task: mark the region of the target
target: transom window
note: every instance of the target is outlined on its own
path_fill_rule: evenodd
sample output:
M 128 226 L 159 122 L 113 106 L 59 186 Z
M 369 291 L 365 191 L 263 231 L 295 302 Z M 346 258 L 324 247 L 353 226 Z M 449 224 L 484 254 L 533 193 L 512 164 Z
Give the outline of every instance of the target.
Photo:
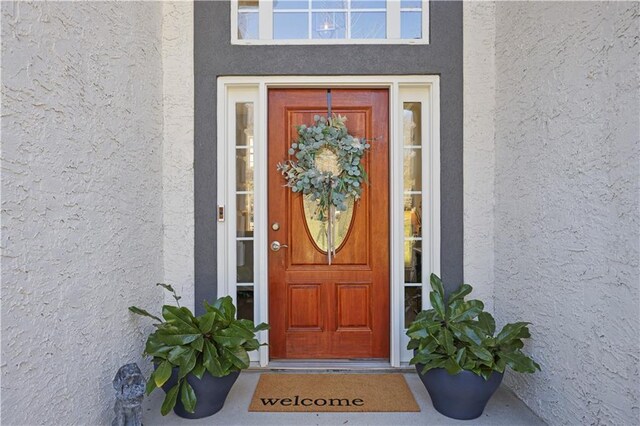
M 231 43 L 236 44 L 424 44 L 428 43 L 428 1 L 424 0 L 233 0 L 232 4 L 231 17 Z

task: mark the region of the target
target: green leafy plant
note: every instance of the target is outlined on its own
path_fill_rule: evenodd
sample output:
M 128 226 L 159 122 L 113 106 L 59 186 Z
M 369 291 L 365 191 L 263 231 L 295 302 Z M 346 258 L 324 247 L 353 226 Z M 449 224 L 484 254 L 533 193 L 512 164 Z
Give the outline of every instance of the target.
M 479 300 L 464 300 L 473 289 L 470 285 L 464 284 L 446 299 L 442 283 L 438 275 L 432 274 L 430 280 L 432 290 L 429 295 L 432 309 L 421 311 L 406 331 L 410 339 L 407 349 L 414 350 L 414 356 L 409 363 L 423 365 L 422 374 L 434 368 L 444 368 L 451 374 L 456 374 L 463 370 L 471 371 L 487 380 L 494 371 L 503 373 L 507 365 L 516 372 L 533 373 L 540 368 L 538 364 L 522 352 L 523 344 L 522 339 L 529 338 L 530 334 L 527 322 L 518 322 L 505 325 L 499 333 L 495 336 L 495 321 L 492 315 L 484 310 L 484 304 Z
M 168 414 L 174 407 L 179 396 L 186 411 L 194 413 L 197 399 L 192 386 L 184 379 L 191 373 L 200 380 L 207 370 L 212 376 L 223 377 L 233 372 L 248 368 L 250 363 L 248 352 L 256 350 L 261 346 L 256 337 L 256 332 L 269 329 L 268 324 L 262 323 L 257 326 L 251 321 L 243 319 L 236 319 L 236 309 L 230 296 L 220 298 L 211 305 L 204 301 L 205 313 L 196 317 L 188 308 L 179 306 L 180 298 L 171 286 L 166 284 L 157 284 L 172 293 L 178 306 L 164 305 L 162 309 L 162 319 L 134 306 L 128 307 L 131 312 L 154 319 L 156 330 L 147 337 L 144 354 L 152 357 L 156 368 L 148 380 L 146 387 L 147 395 L 167 382 L 171 376 L 174 367 L 178 368 L 178 382 L 167 393 L 161 408 L 162 415 Z

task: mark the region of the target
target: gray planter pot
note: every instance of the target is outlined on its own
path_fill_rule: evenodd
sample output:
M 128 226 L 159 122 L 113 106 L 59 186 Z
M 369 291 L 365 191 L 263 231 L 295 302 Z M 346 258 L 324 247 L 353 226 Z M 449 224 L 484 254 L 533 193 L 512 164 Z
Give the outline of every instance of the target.
M 468 371 L 462 371 L 456 375 L 452 375 L 442 368 L 431 369 L 425 374 L 420 374 L 425 365 L 417 364 L 416 369 L 430 396 L 435 409 L 442 414 L 448 417 L 461 420 L 470 420 L 481 416 L 490 398 L 498 388 L 504 375 L 494 371 L 486 382 L 482 377 Z
M 210 416 L 221 410 L 232 387 L 241 372 L 237 371 L 223 377 L 215 377 L 206 372 L 200 380 L 192 374 L 188 374 L 186 379 L 193 388 L 197 401 L 194 413 L 190 413 L 185 410 L 179 395 L 174 410 L 175 414 L 180 417 L 190 419 L 196 419 Z M 165 392 L 168 392 L 177 382 L 179 368 L 173 368 L 171 377 L 162 387 Z

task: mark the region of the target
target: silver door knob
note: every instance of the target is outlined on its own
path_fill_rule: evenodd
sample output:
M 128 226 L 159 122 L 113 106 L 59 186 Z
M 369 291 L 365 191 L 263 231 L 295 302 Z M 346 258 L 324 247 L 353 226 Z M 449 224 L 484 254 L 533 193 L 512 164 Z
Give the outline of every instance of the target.
M 282 244 L 278 241 L 273 241 L 270 246 L 271 250 L 275 252 L 279 251 L 282 248 L 286 248 L 289 246 L 285 244 Z

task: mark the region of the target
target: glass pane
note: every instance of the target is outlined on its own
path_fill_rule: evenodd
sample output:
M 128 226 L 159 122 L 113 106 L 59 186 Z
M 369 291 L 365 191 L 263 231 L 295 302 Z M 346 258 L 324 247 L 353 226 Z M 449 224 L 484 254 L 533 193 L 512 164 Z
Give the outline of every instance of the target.
M 236 216 L 237 237 L 252 237 L 254 230 L 254 200 L 252 194 L 248 194 L 244 195 L 237 195 Z
M 308 0 L 275 0 L 273 8 L 277 10 L 288 9 L 307 9 L 309 4 Z
M 419 0 L 401 0 L 401 8 L 421 8 L 423 3 Z
M 236 301 L 237 303 L 237 319 L 245 319 L 249 320 L 254 321 L 254 290 L 252 286 L 238 286 L 237 289 Z
M 386 9 L 386 0 L 351 0 L 351 9 Z
M 238 9 L 242 11 L 247 11 L 252 10 L 257 12 L 258 11 L 258 7 L 259 1 L 257 0 L 239 0 L 238 5 Z
M 273 18 L 273 39 L 308 39 L 308 13 L 274 13 Z
M 421 208 L 422 196 L 421 194 L 415 194 L 411 195 L 405 194 L 404 197 L 404 237 L 422 237 L 421 232 L 422 212 Z
M 404 191 L 421 191 L 422 187 L 422 171 L 421 166 L 422 158 L 422 150 L 413 148 L 414 149 L 404 149 L 403 174 L 403 183 Z
M 254 141 L 254 108 L 253 103 L 250 102 L 236 103 L 236 146 L 252 146 Z
M 253 266 L 253 248 L 254 244 L 253 241 L 237 241 L 237 256 L 236 260 L 237 264 L 237 283 L 252 283 L 254 275 Z
M 238 148 L 236 151 L 236 191 L 253 191 L 254 187 L 253 177 L 254 171 L 254 159 L 253 148 Z
M 421 103 L 417 102 L 405 102 L 403 105 L 403 130 L 404 146 L 421 146 Z
M 404 292 L 405 323 L 404 326 L 406 328 L 414 321 L 416 316 L 422 309 L 422 291 L 421 287 L 405 287 Z
M 312 9 L 347 9 L 347 1 L 335 0 L 312 0 Z
M 422 281 L 421 277 L 422 271 L 422 252 L 421 247 L 422 241 L 418 240 L 411 240 L 409 241 L 405 241 L 404 246 L 405 279 L 405 283 L 421 283 Z
M 305 216 L 305 221 L 311 236 L 315 244 L 322 252 L 326 253 L 328 248 L 327 237 L 327 221 L 322 221 L 315 219 L 315 215 L 317 202 L 310 199 L 310 197 L 306 196 L 303 199 L 303 208 Z M 352 198 L 347 201 L 347 210 L 343 212 L 336 211 L 336 215 L 332 229 L 334 245 L 337 250 L 344 241 L 348 233 L 352 220 L 354 208 L 354 201 Z
M 259 29 L 259 17 L 258 13 L 254 12 L 248 13 L 239 11 L 238 16 L 238 33 L 237 35 L 238 39 L 258 39 Z
M 342 39 L 346 38 L 346 14 L 337 12 L 324 12 L 322 13 L 313 13 L 313 25 L 312 38 L 317 39 Z
M 401 39 L 420 39 L 422 35 L 421 27 L 422 25 L 422 12 L 401 12 Z
M 386 12 L 351 12 L 351 39 L 386 39 Z

